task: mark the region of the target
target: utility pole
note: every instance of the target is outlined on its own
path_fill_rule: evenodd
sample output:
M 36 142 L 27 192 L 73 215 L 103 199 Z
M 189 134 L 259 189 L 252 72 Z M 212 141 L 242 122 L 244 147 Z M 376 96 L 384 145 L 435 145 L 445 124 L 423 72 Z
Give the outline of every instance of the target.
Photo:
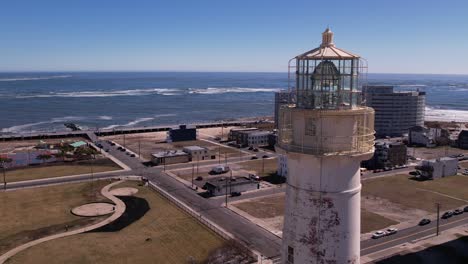
M 225 206 L 227 209 L 228 205 L 228 178 L 226 178 L 225 185 L 225 190 L 226 188 L 225 195 Z
M 265 158 L 262 157 L 262 176 L 264 176 L 264 162 Z
M 194 164 L 192 164 L 192 188 L 193 190 L 194 180 Z
M 440 218 L 440 203 L 436 203 L 437 209 L 437 223 L 436 232 L 436 236 L 439 236 L 439 232 Z
M 6 174 L 5 167 L 5 163 L 6 162 L 2 161 L 3 175 L 4 189 L 6 192 L 6 183 L 7 185 L 6 180 Z

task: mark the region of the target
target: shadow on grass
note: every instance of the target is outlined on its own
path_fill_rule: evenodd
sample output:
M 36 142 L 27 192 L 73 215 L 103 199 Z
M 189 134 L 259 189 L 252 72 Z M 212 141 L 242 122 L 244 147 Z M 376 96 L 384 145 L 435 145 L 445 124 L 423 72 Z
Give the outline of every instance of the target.
M 428 247 L 426 249 L 416 252 L 409 253 L 402 255 L 401 254 L 392 256 L 388 258 L 376 261 L 375 264 L 404 264 L 409 263 L 413 264 L 448 263 L 468 263 L 468 251 L 466 250 L 468 247 L 468 236 L 460 236 L 459 238 L 442 244 Z
M 126 204 L 126 209 L 122 216 L 116 220 L 109 224 L 94 230 L 88 232 L 113 232 L 121 230 L 143 217 L 150 209 L 148 202 L 144 199 L 139 197 L 129 196 L 118 196 L 118 198 L 122 200 Z

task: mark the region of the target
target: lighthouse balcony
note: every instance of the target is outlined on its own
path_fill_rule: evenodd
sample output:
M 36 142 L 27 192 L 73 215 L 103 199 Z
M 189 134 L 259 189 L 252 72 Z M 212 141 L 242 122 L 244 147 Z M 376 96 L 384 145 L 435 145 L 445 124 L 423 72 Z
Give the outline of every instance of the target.
M 315 155 L 360 155 L 373 153 L 374 149 L 374 109 L 366 107 L 356 107 L 352 109 L 335 109 L 331 110 L 321 109 L 309 109 L 299 108 L 294 105 L 287 105 L 280 108 L 280 125 L 277 146 L 285 151 Z

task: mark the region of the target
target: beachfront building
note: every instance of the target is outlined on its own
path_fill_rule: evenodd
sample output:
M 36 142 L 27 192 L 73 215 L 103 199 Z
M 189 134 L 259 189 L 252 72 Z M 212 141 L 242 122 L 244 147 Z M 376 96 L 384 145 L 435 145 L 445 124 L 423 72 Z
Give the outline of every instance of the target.
M 189 127 L 186 125 L 181 125 L 177 128 L 171 128 L 167 133 L 167 142 L 172 142 L 189 141 L 196 140 L 197 138 L 197 131 L 195 127 Z
M 443 158 L 434 159 L 430 160 L 424 160 L 419 168 L 422 177 L 429 179 L 435 179 L 443 177 L 452 176 L 457 174 L 458 170 L 458 158 L 443 157 Z
M 258 130 L 260 131 L 249 131 L 241 132 L 239 136 L 239 139 L 238 144 L 242 145 L 243 146 L 251 146 L 255 147 L 268 146 L 269 142 L 268 140 L 270 135 L 273 133 L 269 131 L 262 131 Z
M 363 86 L 363 93 L 367 107 L 372 107 L 375 111 L 375 128 L 377 137 L 394 136 L 401 136 L 404 134 L 408 133 L 408 129 L 415 126 L 424 126 L 425 102 L 425 92 L 416 91 L 402 92 L 395 92 L 393 86 Z
M 295 104 L 283 105 L 279 112 L 279 134 L 276 152 L 287 157 L 287 177 L 284 221 L 281 252 L 281 264 L 300 263 L 360 263 L 361 190 L 360 167 L 361 161 L 371 158 L 374 150 L 374 110 L 362 104 L 359 89 L 361 85 L 359 76 L 366 73 L 366 64 L 359 56 L 336 47 L 333 41 L 333 33 L 328 28 L 322 35 L 322 43 L 319 47 L 297 56 L 289 62 L 289 75 L 296 78 L 289 83 L 295 83 Z
M 235 128 L 231 129 L 228 135 L 228 140 L 230 141 L 234 141 L 238 144 L 241 144 L 239 143 L 240 141 L 241 133 L 246 132 L 253 131 L 257 131 L 260 129 L 253 127 L 249 127 L 251 128 Z
M 152 154 L 152 160 L 151 160 L 153 165 L 164 165 L 180 163 L 185 163 L 190 161 L 190 156 L 188 153 L 178 150 L 173 150 L 171 151 L 164 151 Z
M 191 161 L 197 161 L 210 159 L 214 159 L 215 157 L 208 148 L 204 147 L 196 146 L 188 146 L 183 148 L 183 152 L 188 153 Z

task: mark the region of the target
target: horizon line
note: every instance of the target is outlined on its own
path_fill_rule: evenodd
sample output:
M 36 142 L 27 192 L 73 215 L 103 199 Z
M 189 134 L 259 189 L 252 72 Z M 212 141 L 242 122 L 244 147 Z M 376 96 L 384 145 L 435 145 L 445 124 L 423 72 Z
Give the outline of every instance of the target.
M 1 71 L 0 69 L 0 74 L 17 73 L 159 73 L 157 72 L 166 73 L 282 73 L 287 74 L 287 71 L 221 71 L 187 70 L 64 70 L 66 71 L 60 70 L 19 70 Z M 468 76 L 468 73 L 414 73 L 392 72 L 369 72 L 366 74 L 377 74 L 410 75 L 451 75 Z

